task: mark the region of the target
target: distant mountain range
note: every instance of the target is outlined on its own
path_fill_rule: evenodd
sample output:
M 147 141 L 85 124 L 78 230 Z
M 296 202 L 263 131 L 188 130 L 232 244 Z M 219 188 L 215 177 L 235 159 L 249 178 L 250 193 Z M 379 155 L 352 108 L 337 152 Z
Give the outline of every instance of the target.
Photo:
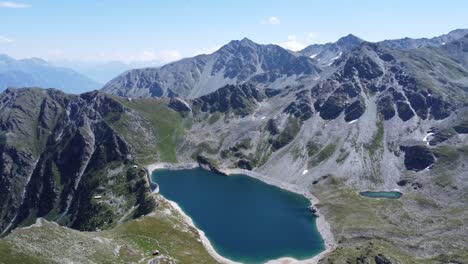
M 72 69 L 102 84 L 106 83 L 114 78 L 118 75 L 132 69 L 148 67 L 155 67 L 163 65 L 163 63 L 156 61 L 133 61 L 128 63 L 120 61 L 94 62 L 68 61 L 52 61 L 51 63 L 60 67 L 64 67 Z
M 32 87 L 55 88 L 60 89 L 68 93 L 72 93 L 76 94 L 101 88 L 101 84 L 75 71 L 68 68 L 57 67 L 39 58 L 34 58 L 17 60 L 6 55 L 0 55 L 0 90 L 3 90 L 9 87 Z
M 130 70 L 124 73 L 107 83 L 102 90 L 105 92 L 127 97 L 145 97 L 178 96 L 186 98 L 193 98 L 208 94 L 223 86 L 230 84 L 252 83 L 258 86 L 273 88 L 281 88 L 301 83 L 314 83 L 320 78 L 326 78 L 333 63 L 345 54 L 358 47 L 365 41 L 351 34 L 333 43 L 311 45 L 300 51 L 293 52 L 276 45 L 260 45 L 248 39 L 232 41 L 210 55 L 200 55 L 192 58 L 188 58 L 159 67 Z M 468 29 L 458 29 L 441 36 L 432 38 L 386 40 L 378 43 L 379 45 L 398 50 L 404 50 L 423 47 L 437 47 L 461 38 L 468 33 Z

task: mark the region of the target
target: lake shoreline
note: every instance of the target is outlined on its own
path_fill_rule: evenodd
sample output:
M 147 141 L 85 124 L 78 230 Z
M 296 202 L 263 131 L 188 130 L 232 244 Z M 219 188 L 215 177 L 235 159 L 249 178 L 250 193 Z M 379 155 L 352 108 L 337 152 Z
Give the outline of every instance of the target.
M 291 184 L 283 182 L 263 176 L 262 174 L 247 170 L 241 169 L 235 168 L 237 169 L 223 169 L 219 170 L 227 175 L 240 174 L 244 174 L 246 175 L 262 181 L 263 182 L 280 188 L 285 190 L 299 194 L 309 199 L 311 203 L 317 210 L 315 214 L 319 217 L 316 218 L 316 225 L 319 232 L 321 236 L 324 241 L 325 246 L 325 250 L 321 252 L 315 256 L 311 258 L 303 260 L 299 260 L 292 258 L 286 257 L 266 262 L 269 264 L 281 263 L 316 263 L 326 255 L 336 249 L 337 245 L 333 236 L 330 225 L 326 220 L 324 216 L 316 206 L 319 202 L 319 199 L 307 191 Z
M 329 224 L 319 210 L 317 210 L 316 226 L 324 242 L 325 248 L 323 251 L 311 258 L 303 260 L 299 260 L 289 257 L 285 257 L 268 261 L 269 264 L 282 263 L 316 263 L 327 254 L 336 248 L 336 243 Z M 228 176 L 235 174 L 243 174 L 261 181 L 267 184 L 275 186 L 285 190 L 299 194 L 309 199 L 312 205 L 314 206 L 319 203 L 319 200 L 309 192 L 291 184 L 278 181 L 274 179 L 268 178 L 258 173 L 252 171 L 241 169 L 231 169 L 223 168 L 218 170 Z M 187 215 L 183 211 L 177 203 L 168 200 L 173 207 L 182 215 L 189 225 L 197 229 L 203 243 L 208 252 L 213 258 L 222 263 L 232 264 L 237 263 L 218 254 L 202 230 L 198 229 L 194 224 L 191 218 Z M 151 175 L 154 170 L 159 169 L 171 169 L 175 170 L 199 168 L 199 164 L 194 162 L 195 163 L 182 163 L 178 164 L 166 163 L 155 163 L 145 166 L 147 172 L 148 184 L 151 184 Z

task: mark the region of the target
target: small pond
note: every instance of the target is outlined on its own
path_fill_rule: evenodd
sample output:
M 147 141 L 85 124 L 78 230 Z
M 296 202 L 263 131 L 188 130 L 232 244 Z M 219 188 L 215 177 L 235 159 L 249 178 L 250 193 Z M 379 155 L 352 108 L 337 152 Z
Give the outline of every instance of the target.
M 402 195 L 402 193 L 398 191 L 362 191 L 364 192 L 360 192 L 359 194 L 366 197 L 375 198 L 380 198 L 395 199 L 399 199 Z

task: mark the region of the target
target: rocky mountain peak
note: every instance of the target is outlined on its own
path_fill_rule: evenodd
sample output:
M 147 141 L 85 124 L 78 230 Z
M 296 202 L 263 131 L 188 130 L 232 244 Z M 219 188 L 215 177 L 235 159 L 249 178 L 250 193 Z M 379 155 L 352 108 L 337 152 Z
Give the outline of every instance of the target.
M 339 46 L 349 49 L 351 49 L 357 46 L 363 42 L 364 41 L 360 38 L 352 34 L 347 34 L 349 35 L 340 38 L 336 43 Z
M 225 52 L 237 52 L 241 49 L 249 48 L 251 49 L 255 49 L 259 47 L 260 45 L 247 38 L 244 38 L 240 40 L 233 40 L 231 41 L 227 44 L 223 46 L 216 52 L 214 53 Z
M 316 62 L 309 58 L 299 56 L 277 45 L 264 45 L 258 44 L 248 39 L 231 41 L 212 54 L 190 58 L 169 64 L 160 68 L 151 68 L 129 71 L 116 78 L 104 86 L 103 91 L 129 97 L 157 97 L 175 95 L 185 98 L 194 98 L 208 94 L 226 85 L 232 85 L 252 82 L 260 86 L 275 86 L 279 88 L 284 87 L 283 83 L 295 82 L 304 75 L 316 78 L 320 69 L 316 66 Z

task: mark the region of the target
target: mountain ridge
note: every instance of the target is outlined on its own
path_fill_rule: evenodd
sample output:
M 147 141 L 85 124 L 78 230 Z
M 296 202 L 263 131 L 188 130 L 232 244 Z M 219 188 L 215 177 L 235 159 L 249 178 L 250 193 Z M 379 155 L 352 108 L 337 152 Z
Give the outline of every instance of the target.
M 306 81 L 314 82 L 320 78 L 326 78 L 328 70 L 344 53 L 348 53 L 357 48 L 365 41 L 353 35 L 349 34 L 332 43 L 310 45 L 301 51 L 295 52 L 290 51 L 273 44 L 262 45 L 254 42 L 247 38 L 231 41 L 212 54 L 205 54 L 183 59 L 157 68 L 147 68 L 130 70 L 108 82 L 102 89 L 105 92 L 128 97 L 145 97 L 178 96 L 186 98 L 193 98 L 205 95 L 219 88 L 230 84 L 253 83 L 257 85 L 272 88 L 280 88 L 290 85 L 294 85 Z M 442 41 L 454 40 L 464 35 L 468 30 L 460 29 L 432 39 L 402 39 L 381 41 L 376 43 L 395 49 L 405 49 L 442 46 Z
M 72 70 L 73 69 L 57 67 L 40 58 L 31 58 L 16 60 L 3 53 L 0 57 L 0 90 L 3 90 L 9 87 L 15 87 L 17 88 L 34 86 L 48 88 L 55 88 L 64 90 L 66 92 L 75 94 L 87 91 L 98 89 L 101 85 L 93 80 Z

